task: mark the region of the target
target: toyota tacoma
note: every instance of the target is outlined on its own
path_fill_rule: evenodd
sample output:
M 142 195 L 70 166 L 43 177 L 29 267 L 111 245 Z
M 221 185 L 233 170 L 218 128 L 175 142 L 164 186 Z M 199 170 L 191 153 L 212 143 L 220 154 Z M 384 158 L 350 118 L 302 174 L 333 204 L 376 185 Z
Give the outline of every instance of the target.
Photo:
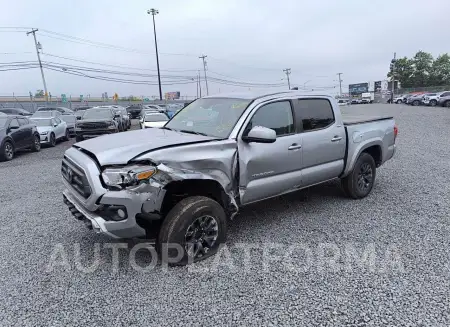
M 196 100 L 180 111 L 163 128 L 152 128 L 110 135 L 77 143 L 65 152 L 61 168 L 64 186 L 63 199 L 73 215 L 95 231 L 116 238 L 137 238 L 152 239 L 163 258 L 162 249 L 177 244 L 176 251 L 169 251 L 166 260 L 175 265 L 183 265 L 210 257 L 227 238 L 227 222 L 237 215 L 242 206 L 335 179 L 340 179 L 345 193 L 351 198 L 360 199 L 368 196 L 374 185 L 377 168 L 394 156 L 397 128 L 392 117 L 343 117 L 335 98 L 325 95 L 307 95 L 292 91 L 260 95 L 233 93 L 229 95 L 211 96 Z

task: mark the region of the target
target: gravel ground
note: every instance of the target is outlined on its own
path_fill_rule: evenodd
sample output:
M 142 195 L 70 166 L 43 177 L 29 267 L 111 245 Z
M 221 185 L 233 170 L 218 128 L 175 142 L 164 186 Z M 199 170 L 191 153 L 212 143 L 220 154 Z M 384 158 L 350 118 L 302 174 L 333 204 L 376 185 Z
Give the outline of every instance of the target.
M 0 163 L 0 295 L 0 326 L 107 326 L 228 325 L 381 326 L 446 326 L 450 324 L 449 282 L 450 264 L 449 210 L 450 200 L 450 113 L 448 109 L 375 104 L 347 107 L 343 110 L 394 115 L 399 126 L 398 149 L 394 159 L 378 170 L 376 184 L 371 196 L 359 201 L 345 199 L 336 183 L 330 183 L 247 207 L 229 226 L 229 240 L 218 256 L 189 267 L 167 268 L 159 265 L 148 271 L 131 266 L 129 259 L 144 267 L 152 259 L 148 251 L 142 250 L 133 255 L 129 250 L 135 243 L 119 251 L 118 266 L 114 262 L 109 238 L 91 232 L 71 216 L 62 201 L 59 170 L 61 157 L 73 141 L 59 144 L 56 148 L 47 148 L 38 153 L 23 153 L 10 163 Z M 240 244 L 253 244 L 249 262 Z M 287 249 L 292 250 L 289 256 L 281 256 Z M 96 248 L 100 249 L 97 256 L 93 255 Z

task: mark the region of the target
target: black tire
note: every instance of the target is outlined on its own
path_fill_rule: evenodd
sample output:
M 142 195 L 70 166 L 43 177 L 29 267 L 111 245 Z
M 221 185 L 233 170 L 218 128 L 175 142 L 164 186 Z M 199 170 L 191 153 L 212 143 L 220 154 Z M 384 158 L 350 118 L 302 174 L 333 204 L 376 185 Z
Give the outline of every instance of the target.
M 54 133 L 51 133 L 50 136 L 49 144 L 51 147 L 55 147 L 56 145 L 56 138 Z
M 363 152 L 357 160 L 353 169 L 349 175 L 340 180 L 345 193 L 348 196 L 355 199 L 360 199 L 366 197 L 371 191 L 373 187 L 375 181 L 376 173 L 376 166 L 374 158 L 370 154 Z M 365 169 L 369 167 L 370 173 L 366 175 L 368 171 Z
M 62 139 L 65 141 L 69 141 L 70 137 L 70 133 L 68 129 L 66 129 L 64 138 Z
M 419 106 L 419 104 L 420 104 L 418 100 L 414 100 L 412 104 L 414 106 Z
M 437 101 L 433 99 L 433 100 L 430 101 L 430 106 L 435 107 L 437 105 Z
M 12 143 L 8 141 L 7 141 L 5 142 L 4 142 L 3 146 L 0 150 L 0 161 L 9 161 L 13 159 L 14 155 L 14 147 Z
M 169 248 L 167 244 L 179 244 L 183 249 L 183 256 L 178 262 L 171 262 L 167 260 L 170 265 L 175 266 L 187 265 L 189 263 L 203 260 L 215 254 L 218 250 L 221 244 L 225 243 L 227 235 L 227 220 L 226 215 L 221 205 L 215 201 L 207 197 L 199 196 L 192 196 L 182 200 L 173 207 L 165 218 L 161 226 L 158 237 L 157 246 L 158 251 L 163 260 L 175 258 L 178 254 L 177 249 Z M 210 232 L 205 232 L 203 228 L 211 225 L 218 229 Z M 210 218 L 214 218 L 208 222 L 208 226 L 202 226 L 201 221 Z M 198 252 L 197 255 L 188 254 L 189 249 L 194 252 Z M 207 242 L 203 237 L 209 236 L 211 243 Z M 215 235 L 215 240 L 211 239 L 211 233 Z M 203 253 L 200 249 L 207 249 Z M 168 253 L 162 253 L 165 249 Z M 187 234 L 193 232 L 192 236 Z M 199 225 L 200 228 L 194 227 Z M 199 237 L 195 236 L 200 233 Z M 201 247 L 197 246 L 201 243 Z
M 446 101 L 443 105 L 445 107 L 450 108 L 450 101 Z
M 83 136 L 77 135 L 76 136 L 76 142 L 80 142 L 84 140 Z
M 399 100 L 398 99 L 396 103 L 398 104 L 401 104 L 402 102 L 402 100 L 400 99 Z
M 31 148 L 31 151 L 35 152 L 39 152 L 41 149 L 40 136 L 38 135 L 34 135 L 33 137 L 33 141 L 30 148 Z

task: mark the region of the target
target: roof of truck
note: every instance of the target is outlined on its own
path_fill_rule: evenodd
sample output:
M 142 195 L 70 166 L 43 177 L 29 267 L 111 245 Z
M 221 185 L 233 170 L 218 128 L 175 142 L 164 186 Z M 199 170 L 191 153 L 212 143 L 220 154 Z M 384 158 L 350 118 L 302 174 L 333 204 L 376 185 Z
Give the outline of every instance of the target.
M 312 92 L 307 92 L 295 90 L 290 91 L 267 92 L 234 92 L 224 93 L 202 97 L 205 98 L 234 98 L 239 99 L 254 100 L 266 97 L 275 96 L 287 95 L 287 96 L 291 95 L 306 96 L 329 96 L 331 95 L 320 93 L 320 94 Z

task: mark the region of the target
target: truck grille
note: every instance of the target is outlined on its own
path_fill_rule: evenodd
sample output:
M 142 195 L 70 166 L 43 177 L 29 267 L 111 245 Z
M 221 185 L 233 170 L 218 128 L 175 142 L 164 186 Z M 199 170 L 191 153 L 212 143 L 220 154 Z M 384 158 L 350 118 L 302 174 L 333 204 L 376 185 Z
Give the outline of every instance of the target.
M 65 156 L 62 162 L 61 168 L 61 172 L 63 177 L 72 187 L 76 191 L 85 198 L 88 198 L 91 194 L 91 189 L 88 182 L 87 178 L 82 169 L 78 167 L 69 159 Z
M 103 123 L 81 123 L 83 124 L 78 124 L 78 127 L 82 129 L 99 129 L 106 128 L 110 125 L 109 124 Z

